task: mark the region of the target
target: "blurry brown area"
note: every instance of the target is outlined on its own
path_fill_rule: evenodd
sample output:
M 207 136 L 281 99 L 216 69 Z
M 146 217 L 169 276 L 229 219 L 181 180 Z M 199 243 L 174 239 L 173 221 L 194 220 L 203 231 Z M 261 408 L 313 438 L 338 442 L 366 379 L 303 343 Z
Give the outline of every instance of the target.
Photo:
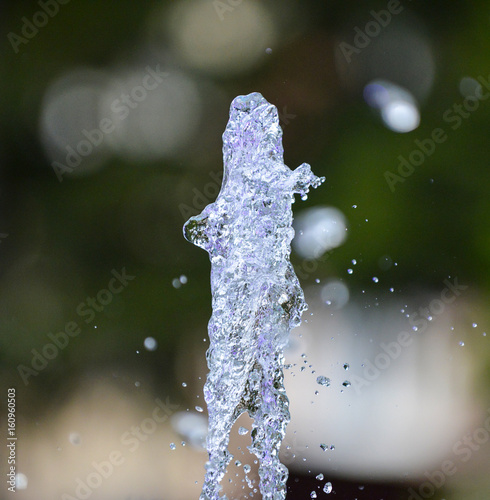
M 182 224 L 216 199 L 222 180 L 221 138 L 233 97 L 257 91 L 278 108 L 287 166 L 310 162 L 315 173 L 326 177 L 325 185 L 294 205 L 296 234 L 291 259 L 310 305 L 301 327 L 293 331 L 286 357 L 286 381 L 292 417 L 280 456 L 289 469 L 288 498 L 481 500 L 490 496 L 490 377 L 489 318 L 490 263 L 488 133 L 490 123 L 489 22 L 487 2 L 454 2 L 274 0 L 104 1 L 2 1 L 0 60 L 0 417 L 3 443 L 0 457 L 2 474 L 9 473 L 8 401 L 15 398 L 15 482 L 18 499 L 170 500 L 198 498 L 205 468 L 206 405 L 201 394 L 206 375 L 207 322 L 211 314 L 208 255 L 183 240 Z M 233 428 L 230 449 L 234 456 L 222 485 L 229 498 L 260 498 L 256 458 L 249 453 L 251 421 L 245 414 Z M 11 495 L 4 481 L 0 499 Z

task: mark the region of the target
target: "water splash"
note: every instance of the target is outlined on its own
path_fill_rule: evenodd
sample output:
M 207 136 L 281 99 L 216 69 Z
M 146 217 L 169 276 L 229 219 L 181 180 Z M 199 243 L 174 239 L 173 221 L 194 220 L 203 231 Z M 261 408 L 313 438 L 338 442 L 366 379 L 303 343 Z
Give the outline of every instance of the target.
M 307 163 L 292 171 L 283 162 L 282 132 L 276 107 L 267 102 L 258 92 L 235 98 L 231 104 L 229 121 L 223 136 L 224 175 L 221 190 L 215 202 L 207 206 L 200 215 L 190 218 L 184 226 L 184 238 L 209 252 L 211 263 L 211 284 L 213 313 L 208 325 L 210 344 L 207 354 L 209 372 L 204 390 L 209 416 L 207 447 L 209 458 L 201 500 L 215 500 L 219 498 L 220 482 L 232 457 L 228 450 L 229 434 L 234 422 L 245 411 L 254 419 L 251 434 L 252 444 L 249 448 L 259 459 L 260 488 L 264 500 L 285 499 L 288 470 L 279 460 L 279 450 L 289 419 L 289 403 L 283 383 L 283 350 L 287 343 L 290 330 L 300 324 L 303 311 L 307 308 L 302 290 L 289 259 L 291 241 L 294 235 L 291 205 L 294 201 L 294 193 L 304 197 L 311 187 L 317 187 L 325 180 L 315 176 Z

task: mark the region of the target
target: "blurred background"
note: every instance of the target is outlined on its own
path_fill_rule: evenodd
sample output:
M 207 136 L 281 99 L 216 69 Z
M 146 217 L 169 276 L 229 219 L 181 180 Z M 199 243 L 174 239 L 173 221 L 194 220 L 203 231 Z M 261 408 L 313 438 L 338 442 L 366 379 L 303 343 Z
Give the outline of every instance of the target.
M 285 162 L 291 169 L 306 161 L 327 182 L 294 205 L 296 234 L 291 258 L 310 305 L 286 352 L 286 380 L 292 415 L 281 457 L 290 470 L 288 498 L 481 500 L 490 497 L 490 363 L 488 298 L 490 283 L 490 214 L 488 144 L 490 120 L 490 15 L 487 2 L 336 1 L 300 0 L 76 1 L 2 1 L 0 58 L 0 362 L 2 435 L 6 442 L 7 388 L 16 389 L 16 482 L 18 499 L 154 500 L 198 498 L 204 475 L 206 406 L 201 393 L 206 374 L 207 322 L 211 314 L 208 255 L 184 240 L 181 225 L 217 197 L 222 177 L 221 139 L 233 97 L 257 91 L 277 107 L 284 134 Z M 235 456 L 222 486 L 230 498 L 259 498 L 257 466 L 248 451 L 250 422 L 244 415 L 237 423 L 230 447 Z M 2 444 L 2 471 L 7 472 L 7 448 Z M 8 498 L 7 486 L 2 485 L 1 498 Z

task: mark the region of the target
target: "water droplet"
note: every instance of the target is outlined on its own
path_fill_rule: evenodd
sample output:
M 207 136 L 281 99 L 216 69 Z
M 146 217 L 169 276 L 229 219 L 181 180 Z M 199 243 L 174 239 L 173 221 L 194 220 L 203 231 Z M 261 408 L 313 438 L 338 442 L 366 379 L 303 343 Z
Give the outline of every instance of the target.
M 474 328 L 476 328 L 478 326 L 477 323 L 473 323 L 472 326 Z
M 77 433 L 70 433 L 69 435 L 69 439 L 70 443 L 77 446 L 81 444 L 81 436 Z
M 344 381 L 342 385 L 345 387 L 349 387 L 351 386 L 351 382 L 347 380 L 345 381 Z
M 348 363 L 345 363 L 343 366 L 344 370 L 347 370 L 345 371 L 349 370 L 350 366 Z
M 147 337 L 144 341 L 144 346 L 148 351 L 152 351 L 156 350 L 158 346 L 158 342 L 152 337 Z
M 328 450 L 328 445 L 327 445 L 323 443 L 321 443 L 320 446 L 320 448 L 324 451 Z
M 238 460 L 235 461 L 235 466 L 240 467 L 242 465 L 240 461 Z
M 358 490 L 362 490 L 360 491 L 364 490 L 365 487 L 362 485 L 361 484 L 358 488 L 360 489 Z
M 181 444 L 184 448 L 186 446 L 186 442 L 185 441 L 181 441 Z
M 320 283 L 320 279 L 316 278 L 318 279 L 315 279 L 315 281 L 317 284 Z
M 247 474 L 251 471 L 251 466 L 249 464 L 245 464 L 243 467 L 243 469 L 246 475 Z
M 18 490 L 22 490 L 27 488 L 28 484 L 28 479 L 26 475 L 22 473 L 16 473 L 15 476 L 15 485 Z
M 272 54 L 272 49 L 270 48 L 266 48 L 265 52 L 269 55 Z
M 348 270 L 347 268 L 347 273 L 349 274 L 353 274 L 353 269 L 349 268 Z
M 324 479 L 324 475 L 321 473 L 317 475 L 316 478 L 318 480 L 322 480 Z
M 247 429 L 244 427 L 239 427 L 238 431 L 239 435 L 246 435 L 248 433 L 248 429 Z
M 353 265 L 356 265 L 357 264 L 357 260 L 356 259 L 352 259 L 352 261 L 351 261 Z
M 182 387 L 185 387 L 183 388 L 187 387 L 187 384 L 185 382 L 182 382 Z
M 392 294 L 394 292 L 394 288 L 390 288 L 389 290 Z
M 379 279 L 377 277 L 373 277 L 372 280 L 374 283 L 378 283 L 379 281 Z
M 133 384 L 137 387 L 140 387 L 140 382 L 139 381 L 135 381 L 135 384 Z
M 353 209 L 357 208 L 357 205 L 352 205 L 352 208 L 355 208 Z
M 462 341 L 460 341 L 459 344 L 460 346 L 464 346 L 466 344 Z
M 182 284 L 186 284 L 188 280 L 186 276 L 185 275 L 181 275 L 179 278 L 180 283 Z
M 176 448 L 176 447 L 175 443 L 171 442 L 173 443 L 170 443 L 170 448 L 171 450 L 175 450 Z
M 310 496 L 310 497 L 314 499 L 315 498 L 317 498 L 317 495 L 315 491 L 311 491 Z
M 172 286 L 177 289 L 181 287 L 182 284 L 178 278 L 176 278 L 172 280 Z
M 195 406 L 196 411 L 199 412 L 203 412 L 203 408 L 199 406 Z
M 335 450 L 335 446 L 333 445 L 331 445 L 330 448 L 331 451 L 334 451 Z
M 330 494 L 332 492 L 333 488 L 331 482 L 326 482 L 328 483 L 325 483 L 323 490 L 325 493 Z
M 320 385 L 328 387 L 330 384 L 330 379 L 322 375 L 317 377 L 316 382 Z

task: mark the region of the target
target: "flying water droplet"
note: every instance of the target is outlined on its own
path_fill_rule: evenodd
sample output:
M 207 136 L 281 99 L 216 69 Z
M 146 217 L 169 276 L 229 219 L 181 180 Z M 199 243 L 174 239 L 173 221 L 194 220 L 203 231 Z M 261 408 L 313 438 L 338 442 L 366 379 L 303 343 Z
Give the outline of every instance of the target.
M 318 480 L 322 480 L 324 479 L 324 475 L 321 473 L 317 475 L 316 478 Z
M 15 485 L 18 490 L 22 490 L 27 488 L 28 484 L 28 479 L 26 475 L 22 473 L 16 473 L 15 478 Z
M 332 483 L 330 482 L 326 482 L 328 483 L 325 483 L 323 490 L 325 493 L 330 494 L 332 492 L 333 488 Z
M 176 447 L 175 443 L 171 442 L 173 443 L 169 443 L 171 444 L 169 445 L 171 450 L 175 450 L 176 448 Z
M 76 433 L 70 433 L 69 436 L 69 440 L 71 444 L 77 446 L 81 444 L 81 438 L 80 434 Z
M 154 351 L 156 350 L 158 346 L 158 342 L 152 337 L 147 337 L 144 341 L 144 347 L 149 351 Z
M 322 375 L 317 377 L 316 382 L 320 385 L 328 387 L 328 385 L 329 387 L 331 382 L 330 379 Z
M 239 435 L 245 435 L 249 432 L 247 428 L 243 427 L 239 427 L 238 431 Z

